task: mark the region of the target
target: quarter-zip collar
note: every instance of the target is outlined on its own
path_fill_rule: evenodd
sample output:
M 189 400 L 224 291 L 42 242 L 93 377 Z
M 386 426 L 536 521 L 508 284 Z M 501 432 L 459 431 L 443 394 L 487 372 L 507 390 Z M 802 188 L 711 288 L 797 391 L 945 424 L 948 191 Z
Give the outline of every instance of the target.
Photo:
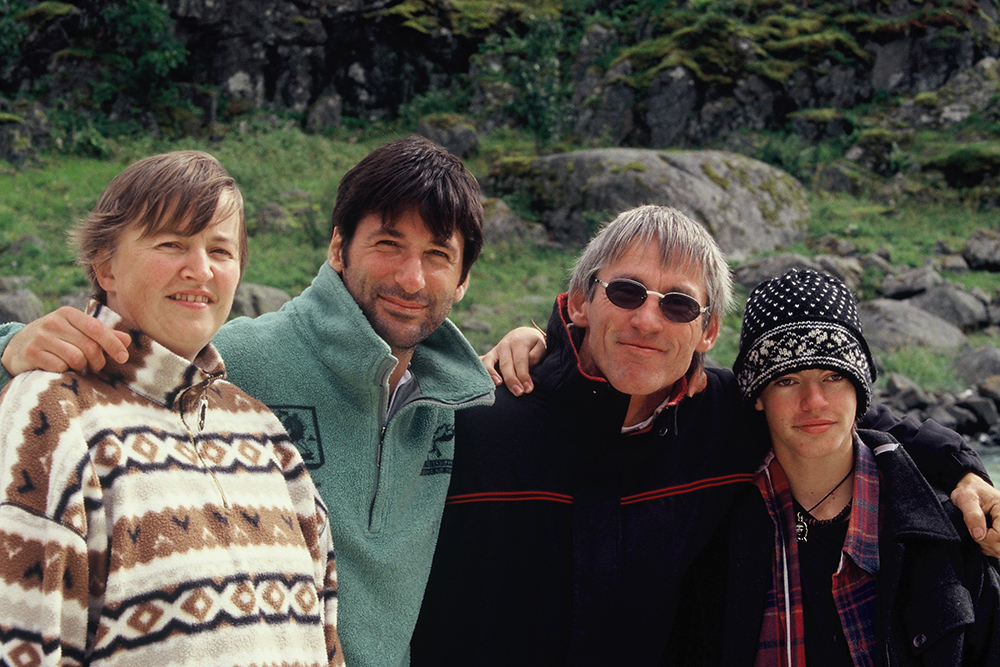
M 213 382 L 225 376 L 225 368 L 221 357 L 211 344 L 205 347 L 193 362 L 170 351 L 139 330 L 112 310 L 99 302 L 92 300 L 86 312 L 113 329 L 129 333 L 132 339 L 129 348 L 129 359 L 122 365 L 110 359 L 98 374 L 110 383 L 125 383 L 130 390 L 156 404 L 168 409 L 189 412 L 204 403 L 204 393 Z M 204 410 L 199 410 L 199 418 L 189 425 L 194 427 L 202 420 Z M 197 387 L 202 391 L 189 391 Z
M 323 364 L 336 378 L 349 368 L 352 376 L 372 378 L 386 391 L 384 402 L 388 403 L 388 378 L 398 361 L 391 353 L 389 345 L 369 326 L 358 326 L 359 321 L 366 322 L 365 316 L 344 285 L 341 278 L 328 263 L 324 263 L 317 278 L 300 296 L 283 307 L 298 324 L 296 328 L 318 362 Z M 445 320 L 442 325 L 416 347 L 409 368 L 416 382 L 406 402 L 432 396 L 434 401 L 453 406 L 492 401 L 493 383 L 471 346 L 452 322 Z M 352 341 L 351 345 L 345 347 L 344 340 Z

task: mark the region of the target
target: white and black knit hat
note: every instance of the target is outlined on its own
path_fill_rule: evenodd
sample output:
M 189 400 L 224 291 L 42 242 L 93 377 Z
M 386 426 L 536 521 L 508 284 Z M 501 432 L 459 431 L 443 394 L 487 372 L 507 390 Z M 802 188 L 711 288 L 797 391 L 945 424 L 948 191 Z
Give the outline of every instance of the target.
M 840 372 L 853 381 L 858 391 L 858 417 L 864 415 L 870 404 L 876 369 L 863 333 L 855 299 L 849 288 L 836 278 L 807 269 L 792 269 L 781 276 L 761 283 L 751 293 L 747 301 L 740 338 L 740 351 L 733 368 L 743 395 L 749 401 L 755 400 L 770 381 L 784 374 L 811 368 L 826 368 Z

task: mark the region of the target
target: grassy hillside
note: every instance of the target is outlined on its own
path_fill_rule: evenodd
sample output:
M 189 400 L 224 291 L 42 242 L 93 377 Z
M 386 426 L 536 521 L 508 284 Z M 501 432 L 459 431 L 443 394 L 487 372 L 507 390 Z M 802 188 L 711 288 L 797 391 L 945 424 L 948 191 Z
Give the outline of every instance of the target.
M 26 287 L 38 294 L 49 308 L 56 307 L 59 297 L 88 289 L 65 241 L 65 231 L 88 212 L 106 183 L 127 164 L 151 153 L 180 148 L 198 148 L 214 153 L 233 174 L 244 192 L 251 236 L 251 255 L 245 281 L 279 287 L 294 295 L 306 287 L 325 258 L 329 234 L 329 218 L 340 177 L 374 147 L 403 134 L 382 128 L 347 136 L 310 137 L 295 129 L 231 135 L 219 143 L 192 139 L 170 142 L 145 140 L 111 145 L 109 159 L 49 154 L 34 168 L 0 171 L 0 276 L 26 276 Z M 513 244 L 487 246 L 473 271 L 470 291 L 451 316 L 478 349 L 484 352 L 510 328 L 534 321 L 543 326 L 551 310 L 552 298 L 564 288 L 577 249 Z M 806 240 L 790 250 L 815 255 L 816 241 L 829 233 L 854 243 L 862 254 L 883 249 L 896 264 L 921 265 L 940 239 L 960 249 L 967 237 L 978 228 L 996 226 L 995 214 L 953 207 L 890 207 L 844 196 L 812 197 L 812 220 Z M 954 382 L 947 370 L 947 360 L 911 353 L 884 360 L 891 369 L 900 369 L 931 387 L 947 387 Z M 477 176 L 484 176 L 492 155 L 507 153 L 521 141 L 531 145 L 530 138 L 512 136 L 507 132 L 485 139 L 480 157 L 468 163 Z M 713 356 L 721 363 L 730 364 L 735 355 L 739 318 L 731 316 Z M 971 273 L 948 277 L 995 294 L 1000 284 L 997 274 Z M 279 208 L 287 218 L 267 224 L 264 213 Z M 862 297 L 874 296 L 869 283 Z

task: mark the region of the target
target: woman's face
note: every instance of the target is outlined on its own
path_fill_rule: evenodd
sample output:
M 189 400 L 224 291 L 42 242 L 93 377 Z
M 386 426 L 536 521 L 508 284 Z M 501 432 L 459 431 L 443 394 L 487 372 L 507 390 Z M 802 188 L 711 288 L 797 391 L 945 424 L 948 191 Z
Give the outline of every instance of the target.
M 122 233 L 112 258 L 95 268 L 99 283 L 107 293 L 107 305 L 123 317 L 133 322 L 146 334 L 173 352 L 190 360 L 194 359 L 227 319 L 240 278 L 239 235 L 241 222 L 237 210 L 227 214 L 217 213 L 210 224 L 193 236 L 185 236 L 175 231 L 163 231 L 143 237 L 137 227 L 131 226 Z
M 856 388 L 850 380 L 836 371 L 825 369 L 810 369 L 782 375 L 767 385 L 756 402 L 756 408 L 764 412 L 776 454 L 780 457 L 784 454 L 802 459 L 818 459 L 840 452 L 844 446 L 850 451 L 857 407 Z

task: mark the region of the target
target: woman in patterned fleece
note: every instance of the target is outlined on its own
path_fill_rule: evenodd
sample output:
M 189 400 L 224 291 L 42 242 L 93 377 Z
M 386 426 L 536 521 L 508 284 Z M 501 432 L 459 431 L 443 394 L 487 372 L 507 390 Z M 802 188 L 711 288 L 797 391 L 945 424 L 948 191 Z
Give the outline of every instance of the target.
M 326 510 L 281 423 L 263 405 L 224 380 L 225 368 L 210 340 L 227 317 L 248 255 L 242 197 L 233 180 L 213 157 L 196 151 L 179 151 L 140 160 L 115 177 L 75 236 L 79 257 L 96 291 L 88 312 L 130 341 L 130 357 L 124 365 L 111 360 L 99 373 L 33 371 L 19 376 L 3 392 L 0 418 L 0 664 L 21 665 L 343 665 L 336 625 L 336 575 Z

